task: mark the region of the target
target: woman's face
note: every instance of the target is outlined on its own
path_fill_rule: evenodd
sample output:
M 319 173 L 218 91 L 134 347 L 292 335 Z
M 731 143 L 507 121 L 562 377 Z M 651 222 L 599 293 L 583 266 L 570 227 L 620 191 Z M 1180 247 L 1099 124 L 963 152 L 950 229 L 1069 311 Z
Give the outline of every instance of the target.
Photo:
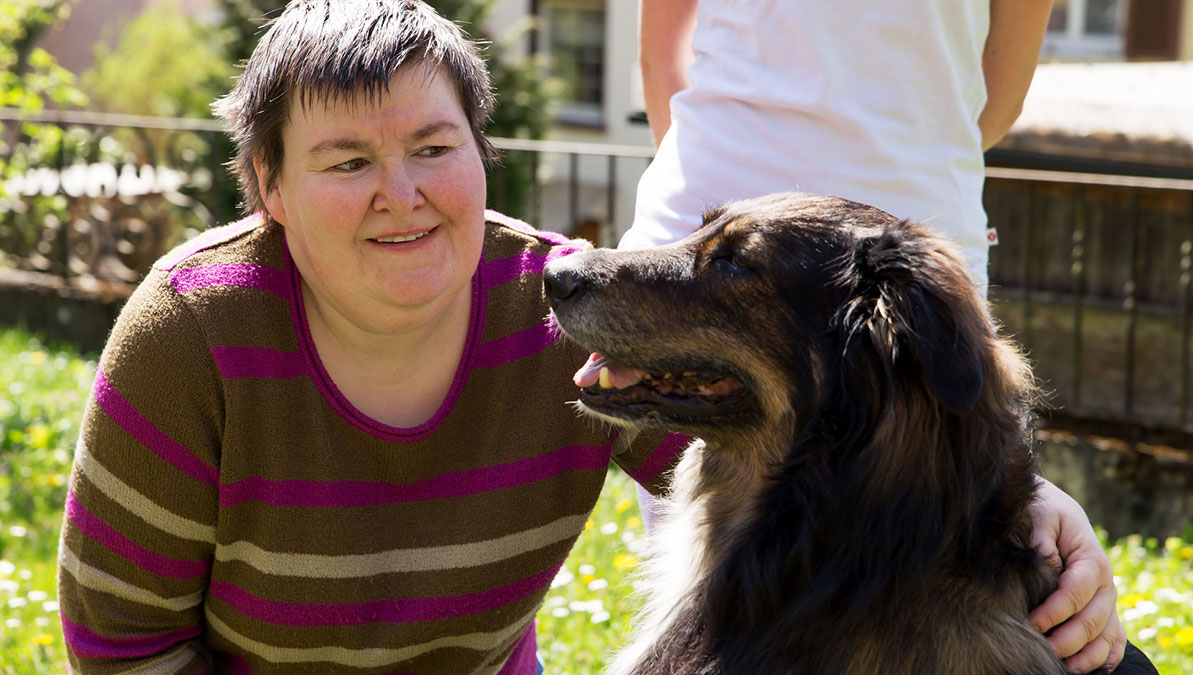
M 263 194 L 269 213 L 286 228 L 288 247 L 318 312 L 327 317 L 329 312 L 371 333 L 387 333 L 437 318 L 454 302 L 470 292 L 470 280 L 480 259 L 484 229 L 485 175 L 479 151 L 450 77 L 427 67 L 415 66 L 395 73 L 388 90 L 373 100 L 361 95 L 327 105 L 291 103 L 290 117 L 282 132 L 284 157 L 275 186 Z M 265 185 L 264 166 L 256 165 L 260 184 Z

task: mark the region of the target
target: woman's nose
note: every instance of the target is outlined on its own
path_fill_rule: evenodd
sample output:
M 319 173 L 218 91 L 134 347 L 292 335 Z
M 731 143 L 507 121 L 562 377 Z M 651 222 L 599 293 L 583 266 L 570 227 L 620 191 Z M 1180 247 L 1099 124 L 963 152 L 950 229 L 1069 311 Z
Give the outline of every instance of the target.
M 419 183 L 406 167 L 398 162 L 388 166 L 383 166 L 379 174 L 379 181 L 373 201 L 373 208 L 378 211 L 388 210 L 398 213 L 404 213 L 412 210 L 425 202 Z

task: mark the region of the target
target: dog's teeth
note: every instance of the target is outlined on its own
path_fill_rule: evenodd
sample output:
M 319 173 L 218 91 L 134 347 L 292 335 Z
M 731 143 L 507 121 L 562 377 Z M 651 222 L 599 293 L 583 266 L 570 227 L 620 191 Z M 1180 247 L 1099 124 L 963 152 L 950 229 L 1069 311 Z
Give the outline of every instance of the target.
M 613 388 L 608 366 L 603 366 L 599 373 L 599 384 L 602 389 L 609 389 Z

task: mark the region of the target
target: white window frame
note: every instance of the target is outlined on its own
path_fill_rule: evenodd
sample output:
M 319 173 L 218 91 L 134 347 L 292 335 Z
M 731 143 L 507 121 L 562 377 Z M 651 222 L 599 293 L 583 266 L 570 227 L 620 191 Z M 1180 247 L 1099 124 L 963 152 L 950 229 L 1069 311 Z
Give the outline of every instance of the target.
M 602 43 L 602 64 L 601 103 L 581 102 L 561 100 L 555 120 L 560 123 L 591 127 L 599 127 L 604 125 L 605 117 L 603 108 L 608 99 L 607 69 L 609 59 L 604 51 L 608 42 L 608 9 L 604 0 L 542 0 L 538 8 L 542 16 L 543 35 L 546 55 L 551 56 L 551 32 L 554 28 L 548 14 L 551 7 L 569 7 L 600 11 L 604 25 L 604 39 Z
M 1124 56 L 1124 38 L 1123 34 L 1128 0 L 1118 0 L 1117 32 L 1113 35 L 1091 34 L 1085 32 L 1087 8 L 1087 0 L 1068 0 L 1068 14 L 1064 31 L 1048 31 L 1045 36 L 1042 51 L 1042 60 L 1054 59 L 1075 61 L 1096 60 L 1122 60 Z

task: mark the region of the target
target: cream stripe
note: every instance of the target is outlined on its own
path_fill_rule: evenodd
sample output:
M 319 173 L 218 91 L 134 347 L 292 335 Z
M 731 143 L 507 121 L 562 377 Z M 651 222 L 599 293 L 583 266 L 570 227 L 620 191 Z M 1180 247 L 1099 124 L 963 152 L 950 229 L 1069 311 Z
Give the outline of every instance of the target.
M 537 607 L 506 628 L 499 631 L 486 633 L 479 632 L 454 636 L 446 636 L 429 642 L 396 649 L 373 648 L 357 649 L 335 646 L 300 648 L 279 647 L 254 640 L 237 632 L 213 614 L 208 605 L 206 615 L 208 628 L 239 647 L 274 663 L 327 662 L 357 668 L 377 668 L 409 660 L 434 650 L 448 648 L 460 648 L 481 651 L 486 651 L 511 640 L 527 628 L 537 612 Z
M 89 589 L 107 593 L 128 601 L 173 611 L 181 611 L 200 605 L 203 599 L 203 592 L 198 592 L 191 595 L 174 598 L 164 598 L 151 592 L 84 563 L 64 543 L 60 546 L 59 559 L 59 567 L 71 574 L 80 585 Z
M 102 466 L 83 446 L 81 440 L 76 450 L 76 462 L 83 473 L 92 484 L 131 513 L 141 518 L 146 522 L 164 532 L 181 538 L 210 544 L 215 542 L 215 526 L 208 525 L 174 514 L 132 488 Z
M 371 554 L 349 555 L 325 555 L 294 553 L 278 553 L 265 550 L 248 541 L 239 541 L 226 545 L 217 545 L 215 556 L 220 562 L 241 561 L 263 573 L 283 576 L 325 578 L 357 578 L 387 573 L 418 572 L 474 567 L 494 563 L 565 540 L 581 531 L 587 516 L 567 516 L 542 526 L 487 541 L 465 544 L 407 549 L 396 549 Z
M 172 675 L 181 671 L 185 666 L 201 656 L 191 644 L 185 644 L 168 656 L 158 659 L 146 665 L 125 671 L 121 671 L 121 675 Z

